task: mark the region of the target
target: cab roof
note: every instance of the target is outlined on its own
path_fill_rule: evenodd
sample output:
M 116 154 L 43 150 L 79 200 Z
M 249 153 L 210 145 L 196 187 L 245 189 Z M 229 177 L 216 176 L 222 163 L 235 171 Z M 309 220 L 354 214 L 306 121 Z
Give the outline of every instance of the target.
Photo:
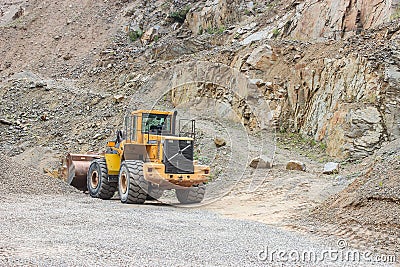
M 137 115 L 145 113 L 153 114 L 168 115 L 173 115 L 174 112 L 168 111 L 152 110 L 137 110 L 132 112 L 133 115 Z

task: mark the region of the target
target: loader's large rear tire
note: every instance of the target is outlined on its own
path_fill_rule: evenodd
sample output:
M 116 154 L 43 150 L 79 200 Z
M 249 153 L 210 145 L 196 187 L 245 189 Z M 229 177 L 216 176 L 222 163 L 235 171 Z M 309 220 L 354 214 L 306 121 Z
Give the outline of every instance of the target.
M 139 204 L 144 203 L 147 197 L 148 185 L 147 181 L 143 178 L 143 161 L 135 160 L 125 160 L 121 165 L 120 169 L 118 187 L 120 197 L 122 203 L 126 203 Z
M 205 189 L 205 185 L 198 185 L 200 186 L 195 186 L 185 189 L 175 189 L 176 195 L 180 203 L 185 204 L 190 204 L 199 203 L 204 199 Z
M 105 159 L 96 159 L 91 162 L 88 172 L 87 177 L 87 187 L 90 195 L 95 198 L 108 199 L 112 198 L 117 188 L 117 182 L 108 182 L 108 175 L 106 163 Z

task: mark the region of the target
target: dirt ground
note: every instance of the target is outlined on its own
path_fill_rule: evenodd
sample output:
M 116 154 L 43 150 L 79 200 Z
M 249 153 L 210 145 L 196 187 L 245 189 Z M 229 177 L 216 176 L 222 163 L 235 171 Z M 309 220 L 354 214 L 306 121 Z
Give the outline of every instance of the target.
M 294 156 L 288 151 L 278 149 L 276 156 L 274 169 L 261 171 L 250 170 L 246 173 L 244 178 L 228 194 L 217 201 L 203 207 L 215 211 L 231 217 L 237 218 L 254 220 L 268 224 L 283 227 L 290 227 L 292 220 L 300 215 L 308 212 L 314 207 L 321 203 L 331 195 L 343 190 L 352 180 L 338 180 L 335 175 L 322 175 L 323 164 L 311 161 L 310 159 L 303 158 L 308 170 L 307 172 L 297 171 L 289 171 L 285 169 L 286 165 L 287 159 Z M 251 189 L 250 185 L 253 179 L 257 179 L 254 175 L 258 175 L 258 180 L 263 181 L 257 189 Z
M 0 210 L 1 235 L 0 246 L 0 266 L 108 266 L 112 265 L 147 266 L 171 265 L 200 266 L 214 265 L 223 266 L 239 265 L 244 266 L 280 265 L 277 259 L 260 257 L 260 253 L 270 250 L 299 251 L 311 251 L 319 256 L 328 249 L 337 248 L 338 236 L 318 234 L 292 227 L 299 224 L 299 218 L 328 197 L 332 189 L 327 181 L 334 185 L 334 179 L 327 177 L 317 177 L 318 164 L 313 165 L 307 160 L 310 173 L 287 172 L 281 169 L 271 172 L 255 191 L 248 192 L 249 185 L 254 184 L 251 173 L 245 173 L 238 186 L 219 199 L 212 199 L 214 195 L 209 196 L 214 202 L 201 206 L 191 205 L 179 208 L 170 204 L 176 204 L 176 200 L 168 205 L 155 201 L 149 201 L 142 205 L 123 205 L 116 196 L 108 201 L 92 198 L 88 195 L 74 190 L 55 178 L 42 174 L 18 160 L 11 160 L 5 157 L 0 157 L 0 161 L 5 170 L 0 176 L 1 185 L 0 194 L 3 200 Z M 391 261 L 384 264 L 364 261 L 350 262 L 346 259 L 318 262 L 318 266 L 360 266 L 394 266 Z M 353 239 L 346 239 L 347 245 L 346 250 L 363 253 Z M 314 266 L 314 261 L 284 262 L 290 266 L 297 266 L 303 264 Z M 287 157 L 280 154 L 278 149 L 277 158 L 277 165 Z M 163 199 L 171 201 L 167 193 Z M 374 253 L 376 255 L 394 255 Z
M 292 150 L 277 148 L 275 156 L 275 167 L 271 170 L 262 172 L 250 171 L 244 175 L 243 179 L 228 194 L 217 201 L 203 207 L 233 218 L 249 219 L 276 226 L 326 237 L 344 238 L 351 245 L 359 248 L 398 254 L 400 250 L 400 230 L 398 221 L 400 209 L 398 202 L 399 157 L 399 150 L 398 140 L 389 144 L 379 151 L 376 155 L 357 163 L 349 163 L 343 162 L 339 174 L 329 175 L 322 174 L 323 164 L 308 157 L 301 156 Z M 288 158 L 293 158 L 306 163 L 307 172 L 285 170 L 285 166 Z M 255 174 L 265 178 L 260 186 L 255 191 L 249 190 L 251 181 L 255 179 Z

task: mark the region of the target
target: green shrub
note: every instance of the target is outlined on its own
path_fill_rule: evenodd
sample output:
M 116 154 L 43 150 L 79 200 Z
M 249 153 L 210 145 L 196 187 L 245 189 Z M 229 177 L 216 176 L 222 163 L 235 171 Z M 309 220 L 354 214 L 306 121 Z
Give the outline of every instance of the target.
M 219 26 L 217 33 L 220 34 L 225 33 L 223 32 L 227 29 L 226 28 L 225 26 L 221 26 L 220 28 Z
M 312 137 L 304 136 L 299 133 L 295 132 L 287 132 L 281 128 L 281 131 L 277 133 L 277 145 L 283 148 L 287 149 L 291 149 L 299 153 L 316 161 L 321 162 L 326 162 L 333 160 L 326 154 L 327 144 L 323 141 L 317 141 Z
M 174 12 L 170 13 L 169 17 L 170 17 L 175 21 L 181 23 L 183 23 L 185 21 L 187 13 L 189 12 L 190 8 L 189 4 L 188 6 L 186 6 L 186 7 Z
M 272 33 L 273 35 L 272 36 L 273 38 L 277 38 L 280 34 L 280 30 L 276 28 L 275 28 Z
M 399 18 L 400 18 L 400 7 L 397 7 L 393 12 L 391 15 L 391 19 L 390 17 L 391 20 L 395 20 Z
M 143 31 L 140 29 L 136 30 L 133 30 L 128 32 L 129 39 L 133 42 L 140 38 L 141 38 L 142 34 L 143 36 Z
M 206 29 L 206 31 L 207 33 L 212 34 L 222 34 L 226 29 L 226 27 L 225 26 L 221 26 L 218 28 L 214 28 L 210 26 Z

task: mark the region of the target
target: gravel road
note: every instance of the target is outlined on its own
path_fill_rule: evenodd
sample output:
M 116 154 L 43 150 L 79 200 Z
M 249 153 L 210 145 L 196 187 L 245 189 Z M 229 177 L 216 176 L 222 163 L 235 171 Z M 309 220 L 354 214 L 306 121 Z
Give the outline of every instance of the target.
M 105 201 L 93 199 L 86 195 L 73 193 L 66 195 L 24 195 L 10 194 L 2 198 L 0 209 L 0 266 L 161 266 L 271 266 L 271 260 L 261 261 L 258 254 L 268 247 L 268 254 L 274 250 L 295 251 L 312 251 L 319 253 L 333 245 L 322 240 L 312 239 L 301 234 L 282 230 L 255 222 L 227 219 L 211 212 L 190 208 L 178 208 L 162 205 L 155 202 L 142 205 L 125 205 L 116 200 Z M 304 266 L 324 266 L 320 263 L 311 263 Z M 265 259 L 267 254 L 261 254 L 261 259 Z M 338 262 L 339 267 L 344 262 Z M 330 261 L 329 266 L 334 265 Z
M 337 240 L 325 240 L 321 238 L 289 231 L 256 222 L 226 218 L 209 211 L 192 207 L 179 208 L 155 202 L 147 202 L 143 205 L 123 205 L 118 199 L 107 201 L 92 198 L 75 190 L 61 181 L 46 176 L 19 162 L 0 156 L 0 165 L 4 169 L 0 175 L 0 197 L 2 201 L 0 208 L 0 266 L 270 266 L 283 265 L 278 260 L 277 251 L 300 253 L 307 252 L 315 253 L 317 260 L 322 259 L 323 252 L 332 248 L 337 250 Z M 346 260 L 315 262 L 314 258 L 298 262 L 296 257 L 282 266 L 323 266 L 340 266 L 350 263 Z

